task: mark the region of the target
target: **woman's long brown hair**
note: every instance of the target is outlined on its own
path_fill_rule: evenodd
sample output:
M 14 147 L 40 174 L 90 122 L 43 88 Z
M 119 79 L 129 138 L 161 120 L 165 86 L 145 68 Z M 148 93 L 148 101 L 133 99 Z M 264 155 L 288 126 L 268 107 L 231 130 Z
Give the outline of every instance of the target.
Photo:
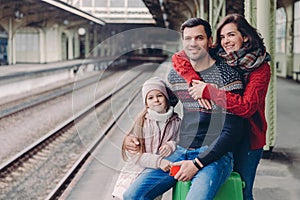
M 247 49 L 249 52 L 258 49 L 258 48 L 265 49 L 263 39 L 261 35 L 258 31 L 258 30 L 248 23 L 248 22 L 242 15 L 234 13 L 235 14 L 229 14 L 223 18 L 219 24 L 218 25 L 216 33 L 216 41 L 213 47 L 217 49 L 221 48 L 221 38 L 220 36 L 222 28 L 227 24 L 231 23 L 235 24 L 238 30 L 241 34 L 244 37 L 248 37 L 248 41 L 244 44 Z

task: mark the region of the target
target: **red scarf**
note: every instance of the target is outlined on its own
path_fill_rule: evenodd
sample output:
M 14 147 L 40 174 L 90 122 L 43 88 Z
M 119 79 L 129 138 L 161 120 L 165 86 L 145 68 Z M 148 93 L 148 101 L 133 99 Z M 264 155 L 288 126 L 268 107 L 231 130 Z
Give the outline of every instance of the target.
M 202 80 L 201 78 L 196 72 L 192 66 L 189 60 L 189 59 L 183 49 L 173 55 L 172 58 L 173 66 L 176 72 L 185 79 L 188 84 L 192 84 L 192 80 Z

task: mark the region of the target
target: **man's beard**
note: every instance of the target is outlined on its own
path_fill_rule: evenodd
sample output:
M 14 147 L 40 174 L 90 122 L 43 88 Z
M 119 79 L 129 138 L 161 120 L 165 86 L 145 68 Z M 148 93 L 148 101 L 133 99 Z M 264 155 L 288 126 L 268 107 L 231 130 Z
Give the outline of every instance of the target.
M 208 55 L 208 52 L 204 52 L 206 51 L 203 49 L 197 49 L 199 52 L 196 54 L 192 54 L 191 52 L 187 51 L 186 52 L 186 53 L 190 60 L 195 62 L 200 60 L 204 58 Z
M 188 55 L 188 56 L 190 60 L 195 62 L 201 60 L 205 57 L 205 54 L 202 53 L 200 54 L 195 55 L 191 54 L 193 55 Z

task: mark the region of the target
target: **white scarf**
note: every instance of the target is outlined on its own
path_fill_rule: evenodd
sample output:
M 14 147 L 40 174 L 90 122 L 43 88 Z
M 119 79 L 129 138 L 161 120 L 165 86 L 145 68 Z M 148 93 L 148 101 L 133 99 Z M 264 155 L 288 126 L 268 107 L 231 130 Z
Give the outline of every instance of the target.
M 147 110 L 151 118 L 155 120 L 156 122 L 157 120 L 158 125 L 160 129 L 160 130 L 164 130 L 163 129 L 165 125 L 167 120 L 173 115 L 174 109 L 172 106 L 170 106 L 166 113 L 158 113 L 155 111 L 148 108 L 148 110 Z

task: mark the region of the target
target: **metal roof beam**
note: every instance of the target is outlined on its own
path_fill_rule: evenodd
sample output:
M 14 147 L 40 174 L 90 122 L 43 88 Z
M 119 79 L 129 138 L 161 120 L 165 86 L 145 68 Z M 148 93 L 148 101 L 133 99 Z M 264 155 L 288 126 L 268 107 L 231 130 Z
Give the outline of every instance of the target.
M 88 13 L 82 11 L 75 7 L 73 7 L 63 2 L 56 0 L 41 0 L 44 2 L 61 9 L 74 14 L 84 18 L 93 22 L 101 25 L 105 25 L 105 22 L 102 20 L 93 16 Z

